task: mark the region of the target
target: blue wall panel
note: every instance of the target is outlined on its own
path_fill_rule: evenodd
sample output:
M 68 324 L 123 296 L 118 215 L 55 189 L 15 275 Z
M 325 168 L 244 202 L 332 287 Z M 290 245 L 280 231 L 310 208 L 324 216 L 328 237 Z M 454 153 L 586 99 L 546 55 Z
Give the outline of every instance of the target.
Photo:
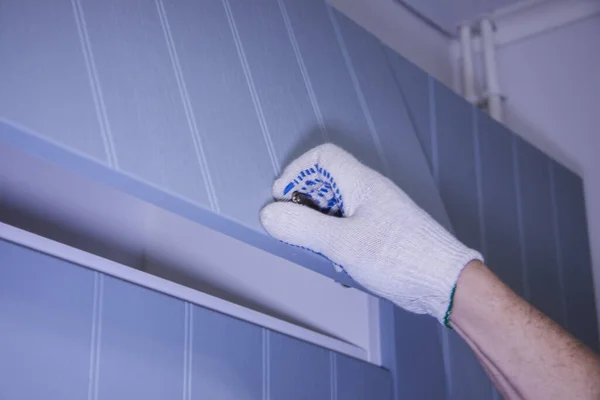
M 473 112 L 472 106 L 460 99 L 449 89 L 441 84 L 435 83 L 435 123 L 433 133 L 433 164 L 434 175 L 438 177 L 439 189 L 456 236 L 466 245 L 482 251 L 482 236 L 480 216 L 478 211 L 481 200 L 478 198 L 479 184 L 476 155 Z M 452 399 L 473 398 L 485 398 L 491 395 L 491 385 L 483 370 L 466 344 L 454 331 L 448 334 L 449 348 L 449 391 Z
M 432 155 L 432 144 L 431 140 L 432 118 L 432 106 L 434 102 L 432 94 L 433 83 L 431 78 L 422 70 L 394 51 L 382 44 L 385 53 L 391 70 L 393 71 L 399 91 L 409 111 L 410 119 L 420 141 L 427 159 L 431 167 Z
M 0 42 L 7 60 L 23 58 L 36 60 L 30 69 L 4 62 L 0 76 L 10 89 L 0 110 L 1 115 L 75 150 L 92 156 L 163 189 L 258 229 L 258 209 L 269 200 L 271 180 L 291 159 L 312 146 L 329 139 L 354 153 L 357 157 L 403 184 L 415 199 L 439 219 L 445 217 L 429 183 L 421 187 L 423 180 L 412 176 L 398 161 L 410 156 L 411 167 L 421 171 L 421 151 L 417 149 L 406 111 L 377 40 L 318 0 L 301 2 L 266 0 L 251 4 L 238 0 L 97 2 L 89 0 L 61 1 L 49 10 L 45 3 L 10 2 L 4 13 L 10 34 Z M 31 29 L 22 32 L 21 26 L 43 29 L 48 14 L 63 22 L 47 36 L 37 34 L 23 46 L 11 38 L 30 34 Z M 62 49 L 60 55 L 38 50 L 39 35 L 52 43 L 42 48 Z M 42 65 L 51 67 L 52 80 L 34 70 Z M 26 50 L 38 57 L 14 57 Z M 385 168 L 381 157 L 385 154 L 389 167 Z
M 319 111 L 311 81 L 304 67 L 304 60 L 297 48 L 297 44 L 288 20 L 284 19 L 283 3 L 276 0 L 247 1 L 243 0 L 229 0 L 256 89 L 279 166 L 283 168 L 295 158 L 311 148 L 324 142 L 326 135 L 321 130 L 318 120 Z
M 396 399 L 435 399 L 444 398 L 448 389 L 448 384 L 444 364 L 444 357 L 440 332 L 440 325 L 436 320 L 428 316 L 420 315 L 415 315 L 399 308 L 394 306 L 394 322 L 393 329 L 395 342 L 393 346 L 382 346 L 382 352 L 392 348 L 395 352 L 395 373 Z
M 107 276 L 103 276 L 99 299 L 101 306 L 98 321 L 93 325 L 98 341 L 96 359 L 98 367 L 95 378 L 99 381 L 95 383 L 98 400 L 111 400 L 136 398 L 151 399 L 182 398 L 184 373 L 184 302 L 147 289 Z
M 513 143 L 513 134 L 502 125 L 490 118 L 487 114 L 477 113 L 478 127 L 477 126 L 479 160 L 481 179 L 482 214 L 484 226 L 485 257 L 487 265 L 512 289 L 522 296 L 525 294 L 524 269 L 519 230 L 519 216 L 517 206 L 517 199 L 514 164 Z
M 192 339 L 187 350 L 192 357 L 188 359 L 191 366 L 186 380 L 191 399 L 238 400 L 256 400 L 263 399 L 263 383 L 265 371 L 263 361 L 264 350 L 263 329 L 257 326 L 200 307 L 192 306 L 192 311 L 190 319 L 190 335 Z
M 407 107 L 396 84 L 394 75 L 378 40 L 355 23 L 338 12 L 332 11 L 336 22 L 340 28 L 358 86 L 370 123 L 370 127 L 379 144 L 379 150 L 383 159 L 386 163 L 386 175 L 398 185 L 418 204 L 444 226 L 449 227 L 450 223 L 439 196 L 431 196 L 437 191 L 422 150 L 414 151 L 420 148 L 415 129 L 410 119 Z
M 341 36 L 335 29 L 330 18 L 330 10 L 323 0 L 309 0 L 303 1 L 283 0 L 300 52 L 311 80 L 322 119 L 325 125 L 327 139 L 354 154 L 362 161 L 379 171 L 383 171 L 383 163 L 376 149 L 349 70 L 350 66 L 340 47 Z
M 584 201 L 583 182 L 579 177 L 556 162 L 551 163 L 551 173 L 556 211 L 556 223 L 559 230 L 558 240 L 560 244 L 559 260 L 564 288 L 564 297 L 566 312 L 566 324 L 571 333 L 591 348 L 600 353 L 597 325 L 597 317 L 594 299 L 594 292 L 592 271 Z
M 327 400 L 331 398 L 332 380 L 330 357 L 330 352 L 324 349 L 292 338 L 278 333 L 270 333 L 268 338 L 269 346 L 269 369 L 270 373 L 269 388 L 269 400 L 300 400 L 304 399 Z
M 552 188 L 550 178 L 550 159 L 540 151 L 519 138 L 517 145 L 521 198 L 523 214 L 523 228 L 526 268 L 527 290 L 526 294 L 529 301 L 552 319 L 565 327 L 565 311 L 563 298 L 564 294 L 558 262 L 556 248 L 557 244 L 552 199 Z
M 89 77 L 71 0 L 61 0 L 49 2 L 44 0 L 12 0 L 2 2 L 0 48 L 0 118 L 41 133 L 46 137 L 62 145 L 76 149 L 84 154 L 107 163 L 107 157 L 98 120 Z
M 202 177 L 202 169 L 195 150 L 193 137 L 187 119 L 160 19 L 155 2 L 142 0 L 128 1 L 111 0 L 105 1 L 82 0 L 83 18 L 89 34 L 90 50 L 93 55 L 106 111 L 104 121 L 114 144 L 114 158 L 119 168 L 171 192 L 185 197 L 203 205 L 209 204 L 206 187 Z
M 480 111 L 474 110 L 464 101 L 393 51 L 386 49 L 389 62 L 408 107 L 410 116 L 439 185 L 440 192 L 457 237 L 469 246 L 482 250 L 491 268 L 514 290 L 523 295 L 585 342 L 598 349 L 598 338 L 583 196 L 579 179 Z M 486 379 L 465 344 L 455 335 L 450 335 L 450 398 L 485 398 L 492 394 Z
M 409 117 L 407 106 L 396 84 L 395 77 L 379 41 L 346 17 L 334 11 L 335 19 L 340 28 L 359 88 L 364 100 L 371 128 L 380 142 L 380 150 L 387 164 L 388 176 L 407 192 L 414 200 L 444 226 L 451 230 L 450 222 L 440 198 L 428 194 L 437 191 L 429 167 L 422 151 L 413 151 L 420 147 L 413 123 Z M 442 397 L 446 390 L 446 384 L 442 345 L 440 335 L 448 336 L 434 319 L 413 315 L 397 308 L 393 313 L 395 346 L 387 346 L 394 349 L 396 360 L 392 367 L 398 380 L 396 384 L 399 398 L 406 396 L 410 398 L 435 398 Z M 425 373 L 429 377 L 426 381 L 422 379 Z
M 437 179 L 440 193 L 456 235 L 462 242 L 471 247 L 480 250 L 482 246 L 480 224 L 478 211 L 479 201 L 477 196 L 478 190 L 477 168 L 475 159 L 473 113 L 471 106 L 461 100 L 449 89 L 443 85 L 435 83 L 435 109 L 436 127 L 434 131 L 433 161 L 434 175 Z
M 0 399 L 78 399 L 87 398 L 90 366 L 91 324 L 93 312 L 94 273 L 71 265 L 55 258 L 0 240 Z
M 242 59 L 245 49 L 233 32 L 237 27 L 237 23 L 224 5 L 229 3 L 218 0 L 165 1 L 164 6 L 181 68 L 189 96 L 190 106 L 197 124 L 219 210 L 223 213 L 256 228 L 260 226 L 258 220 L 258 211 L 271 197 L 271 185 L 275 175 L 275 169 L 265 140 L 268 134 L 267 127 L 259 121 L 260 100 L 251 93 L 249 85 L 254 85 L 253 76 Z
M 3 399 L 59 398 L 64 399 L 178 399 L 252 400 L 265 399 L 331 399 L 337 390 L 339 399 L 362 398 L 389 400 L 392 386 L 389 371 L 364 362 L 345 357 L 325 349 L 118 279 L 101 274 L 5 241 L 0 241 L 0 394 Z
M 421 205 L 468 245 L 484 251 L 491 265 L 506 282 L 590 344 L 597 341 L 581 190 L 577 179 L 519 140 L 513 153 L 514 136 L 485 117 L 479 116 L 479 133 L 474 137 L 474 113 L 468 105 L 411 63 L 396 54 L 320 0 L 262 0 L 251 3 L 240 0 L 120 1 L 64 0 L 51 3 L 29 0 L 5 2 L 0 18 L 4 33 L 0 39 L 0 118 L 153 184 L 162 192 L 90 167 L 90 176 L 111 176 L 117 187 L 134 186 L 156 204 L 167 204 L 192 219 L 332 276 L 328 264 L 262 236 L 257 210 L 270 199 L 270 185 L 276 174 L 293 156 L 325 140 L 334 141 L 398 182 Z M 435 322 L 396 311 L 394 311 L 395 354 L 427 354 L 412 371 L 404 361 L 394 364 L 404 384 L 399 393 L 437 396 L 445 390 L 445 372 L 452 397 L 484 397 L 490 387 L 466 346 L 455 334 L 441 335 Z M 174 307 L 172 327 L 157 331 L 165 366 L 176 361 L 170 347 L 175 341 L 202 354 L 202 346 L 191 339 L 193 315 L 204 313 L 174 300 L 170 303 L 156 300 L 160 311 Z M 200 395 L 202 380 L 189 378 L 192 368 L 209 368 L 208 359 L 180 349 L 178 367 L 160 384 L 170 395 Z M 108 336 L 110 346 L 122 346 L 115 323 L 141 306 L 134 302 L 121 311 L 107 296 Z M 100 396 L 139 390 L 119 386 L 109 371 L 107 381 L 97 381 Z M 258 395 L 258 375 L 241 379 L 252 399 Z M 161 369 L 157 365 L 135 375 L 136 365 L 131 366 L 132 382 Z M 109 350 L 107 358 L 98 357 L 98 368 L 119 364 Z M 218 214 L 177 201 L 163 192 L 181 196 Z M 139 326 L 152 326 L 152 318 L 140 311 Z M 418 375 L 426 369 L 435 379 L 419 382 Z M 246 327 L 254 344 L 258 328 Z M 224 360 L 235 360 L 222 343 Z M 174 388 L 175 375 L 188 386 Z M 105 289 L 116 290 L 107 278 Z M 447 350 L 446 368 L 440 357 Z M 135 329 L 124 321 L 121 329 Z M 248 345 L 243 347 L 257 352 L 259 347 Z M 433 185 L 438 184 L 444 205 Z M 527 268 L 519 271 L 523 259 Z
M 401 376 L 397 373 L 398 369 L 397 348 L 395 327 L 396 319 L 395 315 L 397 307 L 389 300 L 379 299 L 379 306 L 380 336 L 381 365 L 389 370 L 392 377 L 394 393 L 398 396 L 398 377 Z M 442 371 L 441 375 L 444 381 L 446 381 Z
M 271 199 L 271 186 L 276 173 L 293 157 L 326 139 L 338 143 L 362 160 L 397 180 L 423 208 L 448 227 L 448 220 L 407 117 L 407 112 L 377 40 L 318 0 L 302 1 L 266 0 L 250 3 L 239 0 L 117 1 L 72 0 L 72 21 L 64 24 L 78 27 L 74 35 L 77 52 L 63 58 L 70 68 L 82 64 L 90 78 L 79 83 L 90 93 L 69 93 L 71 102 L 90 105 L 93 114 L 75 113 L 100 130 L 107 163 L 122 174 L 100 172 L 97 166 L 80 160 L 66 166 L 94 178 L 112 176 L 104 181 L 138 197 L 142 191 L 149 201 L 176 212 L 173 207 L 194 220 L 347 283 L 349 277 L 335 274 L 330 263 L 264 236 L 258 220 L 259 209 Z M 54 160 L 74 159 L 55 149 L 41 148 L 32 137 L 16 139 L 26 149 Z M 19 7 L 11 2 L 11 17 L 41 24 L 34 7 Z M 16 96 L 13 103 L 40 111 L 47 106 Z M 74 152 L 90 152 L 78 142 L 66 143 Z M 34 134 L 49 138 L 53 134 L 37 124 Z M 60 66 L 59 54 L 45 52 L 43 56 Z M 28 114 L 16 121 L 26 126 L 36 118 Z M 43 85 L 35 86 L 37 98 L 44 99 Z M 135 182 L 128 177 L 140 178 L 154 187 Z M 388 168 L 384 168 L 382 154 L 386 156 Z M 3 45 L 16 38 L 1 39 Z
M 374 400 L 392 400 L 392 383 L 389 373 L 383 369 L 371 366 L 352 358 L 338 354 L 334 354 L 335 366 L 335 373 L 337 380 L 336 399 L 353 400 L 373 399 Z

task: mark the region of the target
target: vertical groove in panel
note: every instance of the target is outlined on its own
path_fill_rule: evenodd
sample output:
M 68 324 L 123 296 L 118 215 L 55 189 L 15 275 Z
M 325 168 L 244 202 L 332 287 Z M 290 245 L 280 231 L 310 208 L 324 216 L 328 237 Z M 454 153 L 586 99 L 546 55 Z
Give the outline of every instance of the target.
M 95 371 L 96 375 L 94 391 L 94 398 L 97 399 L 98 397 L 99 384 L 101 376 L 100 375 L 100 363 L 102 347 L 102 327 L 103 315 L 104 293 L 104 274 L 99 274 L 99 285 L 98 306 L 97 341 L 95 363 Z
M 113 139 L 109 120 L 107 116 L 105 103 L 95 64 L 94 56 L 90 42 L 84 15 L 79 0 L 71 0 L 72 5 L 81 45 L 83 55 L 85 60 L 88 77 L 97 116 L 108 162 L 110 166 L 116 169 L 119 169 L 118 161 Z
M 89 379 L 88 394 L 88 400 L 98 400 L 99 373 L 101 341 L 102 325 L 103 284 L 104 280 L 104 276 L 102 273 L 95 271 L 94 276 L 93 302 L 90 352 Z
M 94 278 L 92 312 L 91 341 L 90 339 L 90 357 L 88 377 L 89 378 L 88 387 L 88 400 L 94 400 L 96 396 L 94 395 L 95 382 L 97 378 L 96 367 L 95 363 L 98 331 L 97 328 L 98 323 L 97 318 L 98 320 L 98 277 L 100 273 L 94 270 Z
M 210 207 L 214 212 L 219 212 L 219 206 L 205 154 L 194 113 L 193 113 L 185 79 L 183 75 L 179 59 L 176 48 L 174 44 L 172 34 L 162 0 L 155 0 L 158 12 L 174 71 L 177 83 L 191 135 L 193 140 L 194 148 L 200 165 L 200 169 L 206 188 Z
M 395 328 L 395 310 L 396 306 L 388 300 L 379 299 L 380 343 L 380 350 L 382 366 L 390 371 L 392 378 L 392 390 L 394 399 L 400 399 L 399 384 L 399 380 L 398 375 L 399 371 L 397 351 L 397 334 Z M 445 380 L 444 375 L 441 379 Z
M 275 152 L 267 124 L 265 119 L 260 100 L 258 96 L 242 43 L 236 25 L 231 9 L 230 5 L 228 0 L 222 0 L 232 34 L 233 34 L 234 40 L 238 54 L 245 76 L 259 122 L 265 143 L 273 168 L 275 175 L 279 176 L 281 170 Z
M 434 179 L 439 186 L 439 162 L 438 158 L 439 154 L 438 148 L 436 108 L 435 93 L 435 80 L 430 76 L 428 76 L 427 85 L 429 104 L 430 137 L 431 149 L 431 162 Z
M 193 358 L 193 314 L 194 306 L 188 302 L 184 302 L 184 332 L 183 355 L 183 400 L 192 400 L 192 384 L 193 376 L 192 372 Z
M 193 360 L 193 352 L 194 322 L 194 308 L 192 304 L 188 304 L 188 349 L 189 353 L 188 360 L 188 374 L 187 387 L 188 399 L 186 400 L 191 400 L 193 394 L 192 390 L 193 376 L 192 372 Z
M 308 93 L 311 104 L 318 122 L 319 127 L 325 141 L 328 141 L 328 136 L 327 131 L 319 105 L 312 84 L 310 77 L 307 71 L 306 66 L 299 48 L 297 40 L 285 5 L 283 0 L 277 0 L 278 4 L 294 53 L 303 78 L 304 83 Z
M 569 317 L 567 312 L 566 297 L 566 293 L 564 281 L 564 274 L 565 274 L 562 256 L 561 239 L 558 215 L 558 210 L 556 188 L 555 175 L 552 161 L 549 157 L 547 161 L 548 167 L 550 190 L 551 209 L 552 217 L 552 223 L 554 234 L 554 243 L 559 274 L 559 281 L 561 304 L 561 311 L 563 316 L 564 324 L 568 329 L 569 323 Z
M 518 233 L 520 253 L 520 258 L 522 273 L 524 299 L 529 300 L 531 296 L 529 288 L 526 259 L 526 252 L 523 222 L 523 214 L 521 190 L 521 184 L 520 180 L 521 178 L 517 145 L 517 136 L 514 134 L 511 135 L 511 143 L 514 179 L 517 214 Z
M 188 381 L 189 377 L 188 364 L 188 360 L 190 352 L 189 349 L 189 338 L 188 334 L 189 328 L 188 324 L 189 324 L 188 318 L 189 310 L 189 303 L 184 301 L 184 330 L 183 328 L 184 333 L 183 364 L 183 393 L 182 400 L 188 400 Z
M 330 384 L 331 396 L 331 400 L 337 400 L 337 391 L 338 379 L 336 371 L 336 353 L 332 351 L 330 351 Z
M 335 33 L 336 39 L 342 53 L 346 67 L 349 73 L 353 87 L 366 121 L 369 132 L 371 136 L 377 152 L 381 160 L 385 175 L 390 177 L 390 169 L 388 161 L 384 154 L 378 134 L 359 82 L 356 73 L 355 69 L 350 58 L 346 44 L 342 34 L 341 34 L 338 22 L 334 14 L 333 14 L 331 6 L 328 5 L 326 8 Z
M 483 195 L 481 154 L 480 141 L 480 136 L 481 132 L 479 128 L 478 114 L 478 110 L 474 108 L 471 109 L 472 129 L 474 155 L 475 171 L 475 178 L 477 202 L 477 209 L 479 226 L 480 244 L 480 250 L 485 258 L 487 253 L 486 236 L 485 234 L 486 230 L 485 225 Z
M 446 327 L 441 325 L 436 328 L 438 328 L 440 338 L 442 354 L 442 359 L 444 367 L 444 371 L 446 378 L 446 383 L 449 394 L 452 389 L 452 366 L 451 362 L 452 354 L 452 349 L 449 337 L 449 333 Z
M 270 400 L 270 382 L 271 378 L 270 369 L 270 332 L 267 328 L 262 328 L 262 371 L 263 377 L 262 392 L 262 396 L 263 400 Z
M 193 360 L 193 342 L 192 338 L 194 337 L 194 308 L 192 304 L 188 304 L 188 349 L 189 353 L 188 362 L 188 375 L 187 386 L 188 400 L 191 400 L 193 395 L 192 390 L 193 376 L 192 372 Z

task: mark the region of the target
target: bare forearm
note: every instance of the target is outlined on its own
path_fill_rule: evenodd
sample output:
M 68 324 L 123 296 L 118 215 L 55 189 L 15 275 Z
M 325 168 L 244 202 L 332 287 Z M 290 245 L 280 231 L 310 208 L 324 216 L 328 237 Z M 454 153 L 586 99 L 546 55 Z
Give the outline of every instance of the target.
M 496 388 L 505 400 L 520 400 L 522 397 L 498 368 L 475 344 L 469 337 L 456 326 L 455 329 L 470 347 L 473 351 L 477 359 Z
M 553 322 L 518 296 L 503 284 L 480 262 L 472 262 L 465 268 L 458 281 L 451 318 L 451 324 L 463 338 L 497 369 L 517 394 L 527 399 L 573 398 L 582 399 L 600 399 L 600 362 L 595 354 Z

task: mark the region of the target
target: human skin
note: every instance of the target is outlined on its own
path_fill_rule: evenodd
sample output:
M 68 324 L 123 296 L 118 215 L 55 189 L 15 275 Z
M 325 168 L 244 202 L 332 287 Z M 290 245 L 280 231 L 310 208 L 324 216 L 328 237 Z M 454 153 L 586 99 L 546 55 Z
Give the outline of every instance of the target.
M 501 394 L 508 399 L 600 399 L 600 360 L 598 356 L 554 322 L 520 297 L 505 285 L 480 261 L 475 260 L 469 263 L 459 276 L 450 321 L 451 325 L 472 349 Z

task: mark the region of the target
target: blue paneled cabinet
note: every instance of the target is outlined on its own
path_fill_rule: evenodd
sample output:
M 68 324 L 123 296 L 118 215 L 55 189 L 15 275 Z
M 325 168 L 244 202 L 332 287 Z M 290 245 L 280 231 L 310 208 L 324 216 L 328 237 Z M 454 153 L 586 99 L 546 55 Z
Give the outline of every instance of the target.
M 257 211 L 271 199 L 271 183 L 292 158 L 320 143 L 333 141 L 394 181 L 441 224 L 468 245 L 482 251 L 491 267 L 506 283 L 591 347 L 599 349 L 584 201 L 581 179 L 473 107 L 321 0 L 137 0 L 133 1 L 55 0 L 7 0 L 0 11 L 0 142 L 48 161 L 359 289 L 360 285 L 335 271 L 328 260 L 271 239 L 260 227 Z M 381 309 L 384 370 L 287 337 L 5 242 L 0 243 L 0 397 L 121 398 L 129 397 L 238 398 L 488 398 L 494 391 L 465 343 L 430 318 L 409 314 L 386 303 Z
M 391 400 L 391 377 L 387 370 L 231 317 L 68 262 L 0 239 L 0 397 L 8 399 L 126 399 L 137 398 L 160 399 L 168 398 L 240 400 L 247 399 L 329 399 L 337 391 L 344 399 L 363 398 L 367 392 L 373 400 Z

